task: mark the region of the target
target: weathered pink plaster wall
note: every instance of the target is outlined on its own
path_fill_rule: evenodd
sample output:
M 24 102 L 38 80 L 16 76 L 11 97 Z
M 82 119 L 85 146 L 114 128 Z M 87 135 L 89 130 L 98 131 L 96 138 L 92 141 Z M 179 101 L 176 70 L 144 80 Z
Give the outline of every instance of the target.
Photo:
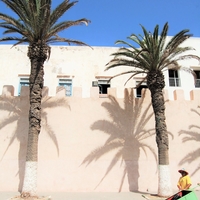
M 38 191 L 95 192 L 113 192 L 134 190 L 145 191 L 157 191 L 157 148 L 155 140 L 154 119 L 149 92 L 145 90 L 141 99 L 135 99 L 131 90 L 125 90 L 123 99 L 116 98 L 116 88 L 110 88 L 108 98 L 99 98 L 98 88 L 91 88 L 91 98 L 81 98 L 81 88 L 74 88 L 74 97 L 65 97 L 65 91 L 61 88 L 57 88 L 57 96 L 48 97 L 48 88 L 44 89 L 42 108 L 42 130 L 39 139 L 38 184 Z M 200 140 L 200 128 L 199 124 L 200 118 L 200 91 L 195 90 L 191 92 L 191 100 L 187 101 L 183 99 L 183 91 L 178 90 L 174 92 L 175 101 L 168 101 L 167 91 L 164 91 L 166 102 L 166 121 L 169 134 L 170 150 L 170 163 L 171 177 L 173 189 L 176 189 L 176 184 L 179 177 L 178 169 L 185 167 L 190 173 L 193 185 L 199 182 Z M 0 191 L 13 191 L 20 190 L 23 178 L 24 167 L 28 126 L 28 87 L 22 87 L 21 97 L 13 96 L 14 92 L 14 88 L 6 85 L 0 98 L 0 186 Z

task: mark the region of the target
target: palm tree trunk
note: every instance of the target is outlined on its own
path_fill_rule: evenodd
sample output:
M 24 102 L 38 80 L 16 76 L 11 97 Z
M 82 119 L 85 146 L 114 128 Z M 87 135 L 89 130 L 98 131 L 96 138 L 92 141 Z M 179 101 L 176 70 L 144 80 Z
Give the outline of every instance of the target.
M 163 89 L 165 85 L 163 72 L 159 71 L 155 71 L 157 72 L 150 72 L 147 77 L 147 81 L 148 89 L 149 87 L 151 93 L 152 105 L 154 112 L 155 118 L 156 140 L 157 145 L 158 149 L 158 159 L 159 163 L 158 173 L 159 171 L 158 178 L 158 195 L 161 196 L 166 197 L 171 195 L 172 193 L 171 187 L 171 183 L 169 167 L 169 153 L 168 155 L 169 148 L 169 144 L 168 137 L 167 128 L 165 120 L 165 105 L 163 93 Z
M 47 53 L 46 48 L 44 48 L 44 46 L 40 45 L 33 44 L 29 46 L 28 55 L 29 59 L 30 57 L 31 65 L 31 71 L 29 80 L 30 86 L 29 84 L 30 91 L 29 98 L 30 98 L 29 121 L 29 127 L 28 138 L 26 158 L 25 173 L 23 186 L 21 196 L 23 197 L 34 196 L 36 195 L 37 185 L 37 173 L 38 151 L 38 138 L 41 128 L 41 105 L 42 95 L 44 71 L 44 67 L 43 66 L 48 54 Z

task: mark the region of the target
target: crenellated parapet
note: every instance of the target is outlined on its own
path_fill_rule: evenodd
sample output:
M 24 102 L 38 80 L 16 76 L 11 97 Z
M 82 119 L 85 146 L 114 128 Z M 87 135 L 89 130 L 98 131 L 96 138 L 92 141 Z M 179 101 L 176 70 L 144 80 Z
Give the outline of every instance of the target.
M 116 98 L 124 98 L 124 94 L 119 97 L 118 94 L 119 93 L 118 88 L 108 88 L 108 93 L 106 94 L 99 94 L 99 88 L 97 87 L 91 87 L 90 90 L 90 97 L 88 98 L 96 99 L 103 98 L 107 98 L 108 96 L 112 96 Z M 2 92 L 2 96 L 14 96 L 14 87 L 11 85 L 5 85 L 3 88 Z M 185 99 L 184 94 L 184 90 L 178 89 L 173 92 L 174 101 L 184 101 Z M 194 90 L 190 91 L 190 101 L 199 101 L 200 103 L 200 90 Z M 71 97 L 67 97 L 68 98 L 83 98 L 82 95 L 82 88 L 80 87 L 74 87 L 73 90 L 73 94 Z M 66 93 L 65 87 L 59 86 L 56 88 L 56 92 L 55 97 L 66 97 Z M 25 97 L 25 96 L 29 96 L 29 87 L 27 86 L 22 86 L 20 96 Z M 142 92 L 142 96 L 146 101 L 150 101 L 151 97 L 150 96 L 150 92 L 147 88 L 146 92 L 144 88 Z M 43 89 L 43 97 L 48 97 L 49 95 L 49 88 L 45 86 Z M 169 100 L 168 91 L 169 90 L 164 90 L 163 92 L 164 98 L 165 100 Z M 131 88 L 127 90 L 132 90 Z M 122 93 L 121 89 L 120 92 L 121 93 Z

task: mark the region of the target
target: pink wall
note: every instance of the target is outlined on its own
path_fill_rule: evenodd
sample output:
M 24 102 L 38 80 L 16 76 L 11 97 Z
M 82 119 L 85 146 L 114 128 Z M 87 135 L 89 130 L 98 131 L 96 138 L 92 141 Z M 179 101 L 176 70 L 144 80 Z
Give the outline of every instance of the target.
M 52 97 L 48 96 L 48 89 L 45 88 L 43 98 L 42 130 L 40 135 L 39 142 L 38 183 L 38 191 L 92 192 L 113 192 L 134 190 L 147 191 L 157 191 L 157 148 L 155 140 L 154 121 L 154 117 L 151 106 L 151 99 L 148 91 L 144 92 L 143 98 L 139 99 L 134 98 L 131 90 L 125 90 L 124 98 L 116 98 L 116 88 L 109 89 L 109 98 L 99 98 L 97 88 L 91 88 L 91 98 L 81 98 L 81 88 L 74 88 L 74 97 L 65 97 L 63 88 L 58 88 L 57 96 Z M 28 126 L 28 87 L 23 87 L 20 97 L 13 96 L 14 92 L 14 88 L 6 85 L 0 98 L 0 175 L 0 191 L 15 191 L 21 188 L 21 180 L 23 180 L 24 164 L 26 152 L 26 146 Z M 165 91 L 166 107 L 166 118 L 167 128 L 169 132 L 170 150 L 170 163 L 171 177 L 173 189 L 176 189 L 176 183 L 179 177 L 178 169 L 184 167 L 189 171 L 194 185 L 199 181 L 199 175 L 200 147 L 200 129 L 199 125 L 200 117 L 200 91 L 195 90 L 191 92 L 191 100 L 187 101 L 183 99 L 183 91 L 179 90 L 174 92 L 175 101 L 167 101 L 167 91 Z

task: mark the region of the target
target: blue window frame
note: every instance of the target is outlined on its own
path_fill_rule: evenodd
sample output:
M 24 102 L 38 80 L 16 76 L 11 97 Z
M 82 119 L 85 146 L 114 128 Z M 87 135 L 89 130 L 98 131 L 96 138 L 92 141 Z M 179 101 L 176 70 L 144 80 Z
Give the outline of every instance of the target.
M 29 78 L 27 77 L 28 78 L 23 77 L 25 78 L 20 78 L 19 83 L 18 92 L 18 96 L 20 96 L 21 91 L 21 87 L 24 86 L 29 86 Z
M 70 79 L 59 79 L 59 81 L 58 85 L 60 86 L 64 86 L 66 90 L 66 96 L 72 96 L 72 80 Z

